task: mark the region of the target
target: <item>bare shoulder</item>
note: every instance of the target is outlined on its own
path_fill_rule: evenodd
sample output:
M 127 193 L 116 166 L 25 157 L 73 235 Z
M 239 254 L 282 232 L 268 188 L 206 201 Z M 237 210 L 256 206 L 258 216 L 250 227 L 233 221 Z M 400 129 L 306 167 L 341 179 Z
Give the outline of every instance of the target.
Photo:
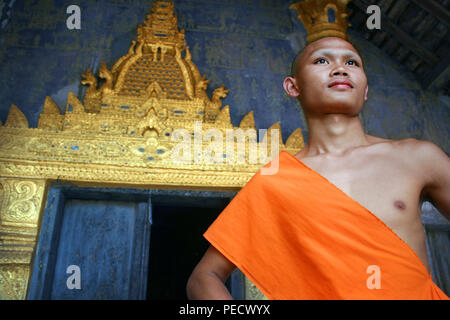
M 408 164 L 415 169 L 424 173 L 427 178 L 426 184 L 433 184 L 437 181 L 441 180 L 445 177 L 448 178 L 450 169 L 450 159 L 444 151 L 437 145 L 429 141 L 422 140 L 411 138 L 398 140 L 393 140 L 390 142 L 396 155 L 400 157 L 403 163 Z
M 429 141 L 410 138 L 396 140 L 392 139 L 388 139 L 372 136 L 367 136 L 368 140 L 372 145 L 377 147 L 382 153 L 388 153 L 404 164 L 408 164 L 420 170 L 425 170 L 430 173 L 443 170 L 444 169 L 449 169 L 450 158 L 447 155 L 439 146 Z
M 424 140 L 420 140 L 412 138 L 397 140 L 391 140 L 394 147 L 398 148 L 402 156 L 406 156 L 410 157 L 414 161 L 419 161 L 420 164 L 424 164 L 432 162 L 438 160 L 448 160 L 449 158 L 441 148 L 435 144 L 429 141 Z
M 445 153 L 440 147 L 433 143 L 425 140 L 421 140 L 413 138 L 409 138 L 396 140 L 392 139 L 387 139 L 374 136 L 368 136 L 368 140 L 373 144 L 380 144 L 388 148 L 394 148 L 397 154 L 402 157 L 404 156 L 410 158 L 411 156 L 413 160 L 429 161 L 436 160 L 436 158 L 444 159 L 449 157 Z
M 396 139 L 389 139 L 368 135 L 366 137 L 371 146 L 375 147 L 377 151 L 382 153 L 391 155 L 395 154 L 401 161 L 403 157 L 410 157 L 412 152 L 414 152 L 420 144 L 421 141 L 416 139 L 411 138 L 395 140 Z

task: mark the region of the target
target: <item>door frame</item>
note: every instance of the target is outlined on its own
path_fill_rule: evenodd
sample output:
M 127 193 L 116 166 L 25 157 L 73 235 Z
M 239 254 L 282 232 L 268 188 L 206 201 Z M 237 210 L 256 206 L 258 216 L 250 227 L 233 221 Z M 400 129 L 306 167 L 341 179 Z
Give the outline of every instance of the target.
M 148 205 L 146 223 L 149 232 L 142 232 L 142 246 L 140 263 L 135 272 L 138 278 L 133 281 L 137 287 L 131 293 L 129 299 L 146 299 L 150 246 L 150 230 L 152 218 L 151 214 L 153 205 L 174 205 L 172 204 L 200 207 L 218 207 L 228 203 L 233 199 L 237 192 L 227 191 L 215 191 L 171 189 L 146 189 L 99 187 L 81 187 L 68 182 L 55 182 L 50 184 L 40 232 L 34 256 L 31 263 L 33 267 L 27 294 L 27 299 L 50 299 L 53 282 L 55 264 L 64 212 L 64 207 L 67 200 L 75 199 L 84 200 L 108 200 L 138 202 L 146 201 Z M 234 299 L 244 299 L 244 275 L 238 270 L 231 275 L 231 293 Z M 142 227 L 147 230 L 146 226 Z

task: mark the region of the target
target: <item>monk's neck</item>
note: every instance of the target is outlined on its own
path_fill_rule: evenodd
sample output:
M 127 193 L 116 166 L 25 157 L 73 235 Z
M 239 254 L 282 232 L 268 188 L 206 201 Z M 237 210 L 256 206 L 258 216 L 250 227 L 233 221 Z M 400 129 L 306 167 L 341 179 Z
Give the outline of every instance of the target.
M 309 130 L 309 137 L 307 146 L 305 146 L 305 156 L 315 156 L 320 155 L 341 156 L 355 148 L 366 145 L 369 145 L 367 138 L 358 116 L 349 116 L 341 114 L 330 114 L 326 115 L 322 115 L 319 117 L 307 117 L 307 121 Z

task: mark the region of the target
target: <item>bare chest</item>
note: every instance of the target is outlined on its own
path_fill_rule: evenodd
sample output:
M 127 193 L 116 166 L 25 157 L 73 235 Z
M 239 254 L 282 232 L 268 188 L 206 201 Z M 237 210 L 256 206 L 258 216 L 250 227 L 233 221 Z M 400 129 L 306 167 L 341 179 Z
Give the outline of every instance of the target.
M 406 141 L 394 141 L 388 140 L 379 142 L 379 138 L 370 137 L 376 142 L 367 147 L 357 148 L 348 152 L 342 157 L 322 155 L 309 157 L 298 154 L 298 159 L 325 178 L 343 192 L 368 210 L 382 221 L 405 242 L 406 242 L 422 261 L 429 271 L 425 234 L 421 218 L 421 201 L 420 197 L 426 180 L 426 175 L 415 159 Z
M 378 157 L 374 159 L 347 159 L 341 162 L 333 162 L 317 161 L 305 159 L 301 161 L 321 175 L 351 198 L 370 211 L 393 229 L 401 230 L 407 225 L 420 216 L 419 200 L 421 191 L 421 183 L 418 178 L 410 168 L 404 166 L 400 163 L 385 161 L 382 158 Z
M 300 160 L 305 164 L 325 178 L 351 198 L 367 209 L 381 220 L 408 245 L 417 255 L 429 271 L 429 268 L 424 230 L 421 220 L 420 196 L 423 182 L 415 169 L 391 157 L 376 156 L 368 157 L 360 155 L 336 161 L 308 158 Z

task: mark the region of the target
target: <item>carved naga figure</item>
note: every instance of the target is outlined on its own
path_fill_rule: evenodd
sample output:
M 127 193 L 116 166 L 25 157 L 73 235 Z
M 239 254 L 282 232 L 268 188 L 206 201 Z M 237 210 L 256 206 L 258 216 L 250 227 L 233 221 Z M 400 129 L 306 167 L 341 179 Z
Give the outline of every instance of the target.
M 98 91 L 97 90 L 97 80 L 95 76 L 94 76 L 89 68 L 87 68 L 86 73 L 81 75 L 83 79 L 81 82 L 81 84 L 85 85 L 89 85 L 89 86 L 86 92 L 86 97 L 91 98 L 97 95 Z
M 206 80 L 206 75 L 203 75 L 203 77 L 197 81 L 195 88 L 195 95 L 196 97 L 209 100 L 208 95 L 207 97 L 206 90 L 208 85 L 210 81 L 211 80 Z
M 106 81 L 99 90 L 103 93 L 108 93 L 112 92 L 113 86 L 113 78 L 112 74 L 107 68 L 105 62 L 102 62 L 102 64 L 99 71 L 99 77 L 106 80 Z
M 208 121 L 214 121 L 218 115 L 220 111 L 220 109 L 222 105 L 222 99 L 226 97 L 229 91 L 224 88 L 224 84 L 213 91 L 213 92 L 211 101 L 208 101 L 206 105 L 205 112 L 205 119 Z
M 222 102 L 221 99 L 224 99 L 227 95 L 229 92 L 229 90 L 224 88 L 224 85 L 222 85 L 214 90 L 212 94 L 211 104 L 218 110 L 222 106 Z

